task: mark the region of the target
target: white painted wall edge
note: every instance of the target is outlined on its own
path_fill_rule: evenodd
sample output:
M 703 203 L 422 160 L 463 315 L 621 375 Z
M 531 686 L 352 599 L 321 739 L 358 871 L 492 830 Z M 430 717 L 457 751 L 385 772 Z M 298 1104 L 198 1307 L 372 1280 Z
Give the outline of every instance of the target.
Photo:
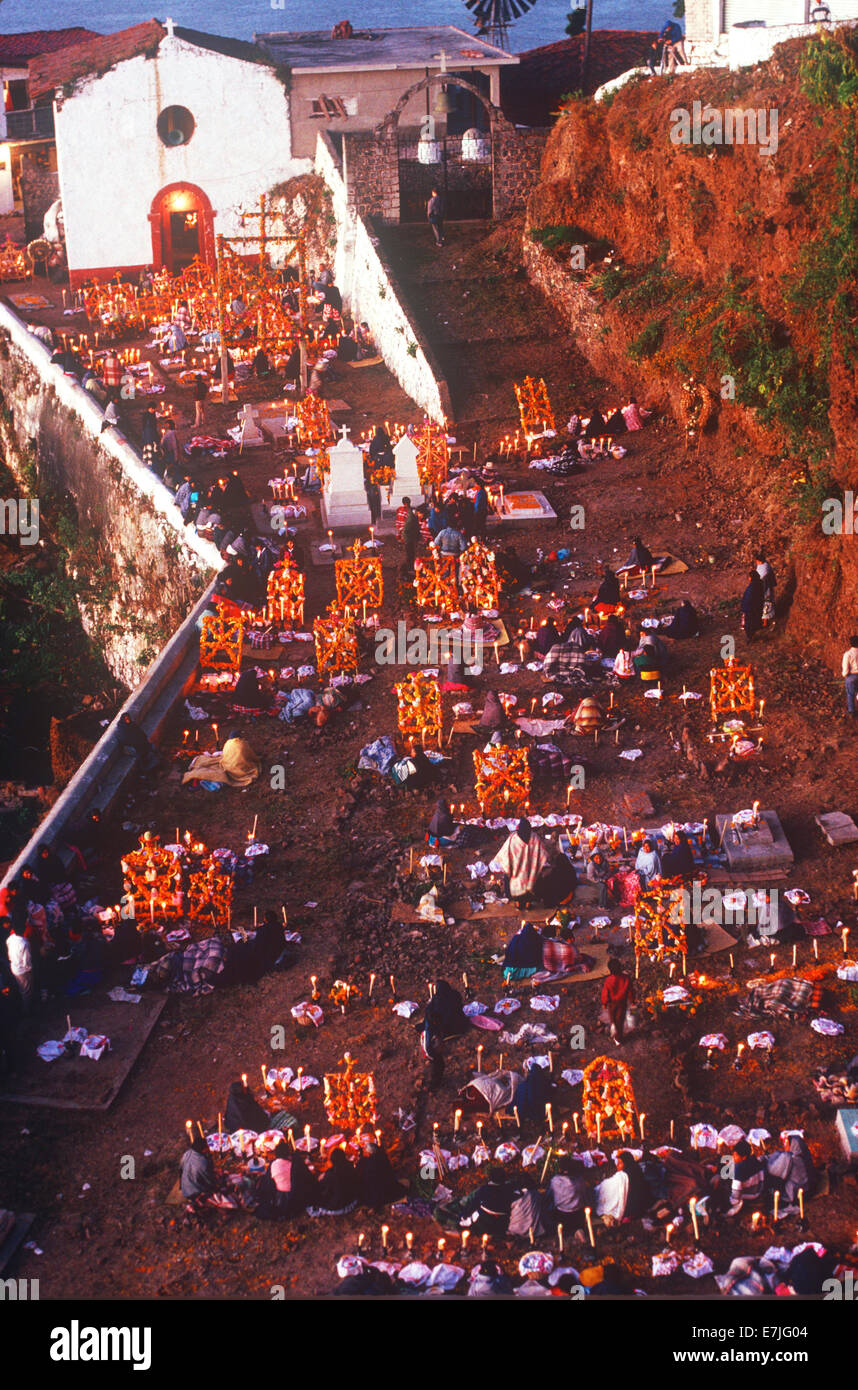
M 225 563 L 215 545 L 197 536 L 195 529 L 184 522 L 171 493 L 162 481 L 146 467 L 124 435 L 113 427 L 102 435 L 103 413 L 97 402 L 77 381 L 65 374 L 60 366 L 49 361 L 51 354 L 44 344 L 32 334 L 18 317 L 5 306 L 0 305 L 0 329 L 5 330 L 18 349 L 26 356 L 45 384 L 53 388 L 59 401 L 81 421 L 87 432 L 104 450 L 118 461 L 129 480 L 139 492 L 149 500 L 154 511 L 163 517 L 177 534 L 191 555 L 200 561 L 200 567 L 218 572 Z

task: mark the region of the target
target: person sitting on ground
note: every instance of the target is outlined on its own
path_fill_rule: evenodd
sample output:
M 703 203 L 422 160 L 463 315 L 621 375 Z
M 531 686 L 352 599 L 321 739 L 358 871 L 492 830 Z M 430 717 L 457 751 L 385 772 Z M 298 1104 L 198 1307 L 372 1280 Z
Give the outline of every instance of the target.
M 644 572 L 653 568 L 654 562 L 652 554 L 640 537 L 634 537 L 632 550 L 623 568 Z
M 610 1035 L 616 1046 L 621 1046 L 624 1040 L 628 1009 L 634 1001 L 634 982 L 624 970 L 620 961 L 613 957 L 608 960 L 608 974 L 604 981 L 600 997 L 602 1007 L 607 1013 Z
M 584 438 L 590 440 L 599 437 L 604 437 L 606 433 L 604 419 L 597 406 L 594 405 L 590 413 L 590 417 L 584 431 Z
M 616 575 L 610 566 L 606 565 L 603 570 L 603 576 L 596 594 L 592 602 L 596 608 L 603 607 L 607 608 L 617 606 L 620 602 L 620 585 Z
M 798 1194 L 802 1190 L 805 1201 L 814 1193 L 817 1183 L 816 1169 L 808 1147 L 802 1136 L 796 1133 L 785 1133 L 782 1137 L 782 1147 L 780 1151 L 767 1156 L 765 1161 L 771 1186 L 780 1191 L 784 1201 L 780 1209 L 783 1216 L 799 1211 Z
M 657 644 L 657 640 L 652 634 L 646 633 L 640 637 L 640 644 L 632 658 L 632 664 L 635 671 L 642 681 L 648 683 L 660 682 L 662 669 L 662 658 Z
M 663 876 L 660 857 L 651 840 L 647 837 L 642 844 L 635 861 L 635 867 L 642 889 L 646 890 L 653 879 Z
M 530 922 L 525 921 L 507 943 L 503 961 L 503 977 L 505 985 L 511 981 L 528 978 L 543 969 L 543 939 L 536 927 Z
M 441 796 L 437 801 L 426 835 L 426 842 L 431 847 L 449 847 L 455 843 L 456 828 L 447 801 Z
M 367 1134 L 360 1138 L 362 1153 L 357 1161 L 355 1171 L 358 1190 L 358 1201 L 361 1206 L 377 1210 L 402 1200 L 406 1193 L 406 1187 L 397 1180 L 387 1153 Z
M 241 1128 L 262 1132 L 270 1127 L 268 1114 L 256 1100 L 250 1088 L 241 1079 L 230 1084 L 224 1114 L 224 1123 L 226 1132 L 233 1133 Z
M 615 659 L 627 640 L 627 631 L 622 621 L 617 615 L 612 613 L 608 617 L 601 629 L 596 639 L 597 647 L 604 659 Z
M 538 1188 L 536 1177 L 532 1174 L 525 1173 L 520 1176 L 515 1185 L 507 1230 L 508 1237 L 526 1240 L 546 1234 L 546 1224 L 544 1218 L 545 1201 Z M 533 1067 L 532 1072 L 543 1072 L 542 1067 Z M 544 1104 L 540 1118 L 544 1120 Z
M 548 849 L 542 840 L 533 830 L 528 819 L 522 818 L 514 831 L 510 834 L 489 865 L 490 872 L 503 874 L 509 879 L 509 895 L 515 899 L 519 908 L 524 908 L 533 894 L 537 880 L 544 869 L 549 866 L 551 859 Z
M 544 619 L 539 627 L 534 642 L 534 652 L 539 655 L 545 657 L 550 651 L 553 646 L 561 644 L 561 637 L 552 619 Z
M 255 669 L 251 667 L 241 672 L 230 697 L 232 705 L 261 711 L 272 708 L 272 701 L 270 695 L 261 689 L 258 676 Z
M 462 1226 L 468 1228 L 475 1234 L 503 1239 L 507 1233 L 513 1197 L 513 1187 L 502 1168 L 498 1166 L 490 1168 L 486 1180 L 472 1194 L 461 1222 Z
M 336 1147 L 330 1155 L 330 1166 L 319 1181 L 317 1193 L 312 1205 L 308 1207 L 308 1214 L 313 1217 L 345 1215 L 357 1206 L 358 1186 L 355 1170 L 342 1147 Z
M 611 905 L 614 900 L 613 882 L 614 872 L 607 858 L 601 849 L 594 849 L 587 862 L 586 875 L 588 882 L 598 885 L 598 902 L 600 907 L 605 908 Z
M 140 726 L 132 718 L 128 713 L 123 713 L 119 719 L 117 727 L 117 739 L 120 747 L 133 751 L 143 770 L 148 772 L 157 768 L 160 762 L 160 756 Z
M 579 615 L 575 615 L 571 620 L 562 641 L 566 644 L 583 652 L 593 648 L 593 640 L 585 627 L 583 618 Z
M 557 1167 L 548 1187 L 547 1198 L 554 1214 L 554 1224 L 561 1227 L 565 1233 L 584 1229 L 585 1221 L 584 1208 L 592 1205 L 590 1184 L 587 1179 L 587 1171 L 583 1163 L 568 1154 L 558 1160 Z
M 684 640 L 699 636 L 700 631 L 698 615 L 694 607 L 688 599 L 683 599 L 673 615 L 669 624 L 661 629 L 661 635 L 669 637 L 675 640 Z
M 193 1209 L 204 1204 L 217 1193 L 219 1186 L 213 1160 L 204 1138 L 197 1133 L 190 1137 L 188 1146 L 180 1161 L 180 1191 Z
M 727 1215 L 736 1216 L 747 1206 L 752 1205 L 757 1206 L 763 1197 L 766 1184 L 766 1167 L 761 1159 L 753 1155 L 750 1146 L 744 1138 L 735 1145 L 732 1152 L 733 1170 L 730 1194 L 731 1200 Z
M 639 407 L 635 397 L 630 397 L 628 405 L 623 408 L 622 412 L 626 427 L 629 431 L 642 429 L 652 412 Z
M 272 369 L 271 359 L 263 347 L 260 346 L 253 358 L 253 369 L 254 373 L 258 379 L 266 379 L 271 375 Z
M 446 677 L 440 688 L 443 693 L 470 693 L 471 683 L 463 660 L 456 656 L 451 655 L 446 665 Z
M 617 1154 L 616 1173 L 596 1186 L 597 1213 L 608 1224 L 638 1219 L 643 1216 L 652 1203 L 652 1194 L 644 1176 L 634 1156 L 626 1149 Z
M 225 742 L 222 750 L 213 754 L 202 754 L 195 757 L 182 779 L 183 783 L 195 780 L 224 784 L 235 787 L 246 787 L 256 780 L 261 771 L 261 760 L 246 740 L 238 736 L 237 731 L 231 733 Z
M 685 878 L 693 878 L 695 871 L 695 863 L 693 854 L 687 834 L 682 829 L 677 829 L 674 833 L 673 842 L 668 845 L 661 857 L 661 876 L 667 879 L 680 877 Z
M 506 1296 L 513 1293 L 513 1285 L 509 1278 L 494 1260 L 485 1260 L 472 1268 L 469 1277 L 468 1297 L 481 1297 Z
M 500 730 L 507 724 L 507 718 L 505 710 L 496 692 L 489 690 L 486 694 L 483 711 L 479 723 L 479 729 L 484 732 Z

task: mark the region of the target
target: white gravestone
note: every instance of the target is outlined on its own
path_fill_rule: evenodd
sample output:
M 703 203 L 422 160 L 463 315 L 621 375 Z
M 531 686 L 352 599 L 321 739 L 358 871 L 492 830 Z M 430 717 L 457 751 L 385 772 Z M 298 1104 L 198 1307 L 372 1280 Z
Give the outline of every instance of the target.
M 248 402 L 238 414 L 239 432 L 239 440 L 241 448 L 258 446 L 263 444 L 264 440 L 258 425 L 258 413 L 252 404 Z
M 348 437 L 348 429 L 343 427 L 342 437 L 329 449 L 330 469 L 322 491 L 322 504 L 325 526 L 329 528 L 367 528 L 370 521 L 370 513 L 364 484 L 363 453 Z
M 397 509 L 407 495 L 416 507 L 424 497 L 417 466 L 418 450 L 413 440 L 405 433 L 393 448 L 395 467 L 395 475 L 392 494 L 389 506 Z M 386 503 L 386 490 L 382 488 L 382 498 Z

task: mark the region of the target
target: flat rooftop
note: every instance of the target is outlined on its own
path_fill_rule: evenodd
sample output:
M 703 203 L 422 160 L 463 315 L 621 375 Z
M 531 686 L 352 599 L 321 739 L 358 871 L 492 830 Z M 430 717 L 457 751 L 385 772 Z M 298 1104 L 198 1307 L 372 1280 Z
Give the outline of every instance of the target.
M 275 63 L 286 65 L 295 72 L 326 71 L 337 72 L 352 69 L 404 69 L 440 66 L 442 50 L 446 55 L 447 66 L 451 71 L 463 66 L 517 64 L 517 57 L 453 25 L 439 25 L 380 29 L 356 30 L 351 38 L 332 39 L 329 31 L 255 33 L 254 41 L 270 54 Z

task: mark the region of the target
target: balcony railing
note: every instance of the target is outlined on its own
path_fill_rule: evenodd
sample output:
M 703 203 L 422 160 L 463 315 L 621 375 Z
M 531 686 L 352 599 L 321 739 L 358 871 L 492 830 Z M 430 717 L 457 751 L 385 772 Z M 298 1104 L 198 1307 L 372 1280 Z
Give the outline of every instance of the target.
M 25 140 L 41 138 L 54 138 L 54 115 L 52 106 L 45 106 L 16 111 L 5 111 L 6 140 Z

